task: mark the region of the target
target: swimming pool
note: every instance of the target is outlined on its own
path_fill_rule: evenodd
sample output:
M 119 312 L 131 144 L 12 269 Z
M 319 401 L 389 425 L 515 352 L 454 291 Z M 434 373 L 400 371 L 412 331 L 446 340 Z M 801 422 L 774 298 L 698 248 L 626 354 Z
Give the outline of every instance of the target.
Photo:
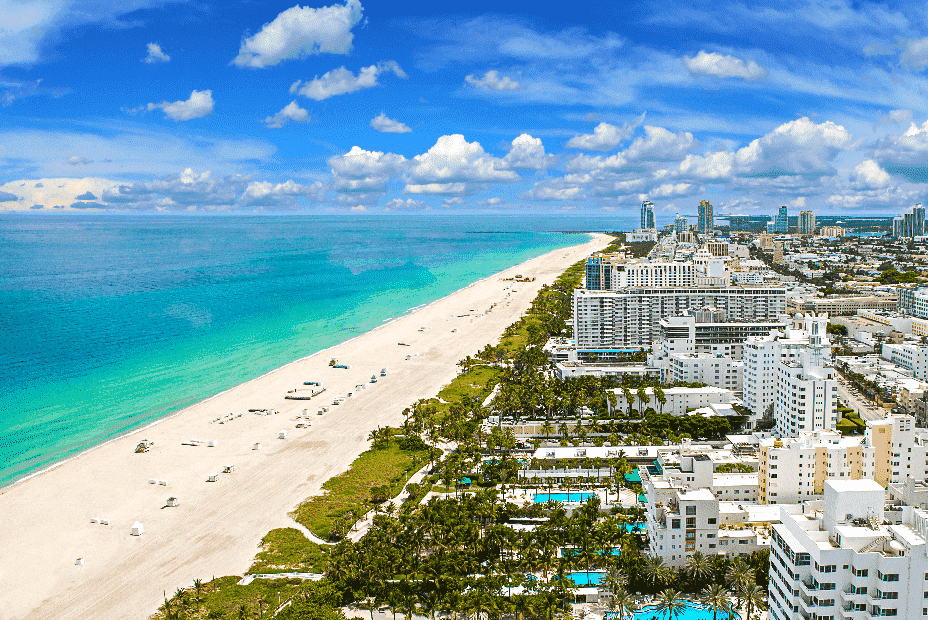
M 572 580 L 577 587 L 596 585 L 600 584 L 604 575 L 602 572 L 576 572 L 565 575 Z
M 544 503 L 550 501 L 557 501 L 563 503 L 584 503 L 588 498 L 597 496 L 595 493 L 587 493 L 573 492 L 571 493 L 536 493 L 534 496 L 534 503 Z
M 691 602 L 687 602 L 682 614 L 676 617 L 675 620 L 713 620 L 713 612 L 707 607 Z M 650 605 L 635 613 L 633 617 L 634 620 L 665 620 L 666 616 L 657 611 L 656 605 Z M 741 620 L 739 614 L 731 614 L 729 617 L 722 613 L 718 613 L 716 617 L 719 620 L 727 620 L 730 618 L 737 620 Z M 616 614 L 611 613 L 607 613 L 605 617 L 609 620 L 615 620 Z

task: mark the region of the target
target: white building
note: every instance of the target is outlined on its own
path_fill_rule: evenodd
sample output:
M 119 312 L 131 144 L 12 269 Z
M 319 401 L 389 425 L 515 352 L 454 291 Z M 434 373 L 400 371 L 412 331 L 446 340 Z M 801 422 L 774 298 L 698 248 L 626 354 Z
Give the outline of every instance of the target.
M 774 320 L 785 312 L 785 288 L 733 286 L 724 288 L 702 287 L 654 288 L 650 287 L 629 288 L 621 291 L 575 290 L 573 298 L 574 336 L 579 349 L 620 349 L 650 347 L 660 332 L 660 319 L 677 316 L 688 310 L 697 310 L 708 306 L 724 312 L 731 321 L 749 321 Z
M 823 364 L 821 358 L 815 359 L 816 350 L 802 350 L 799 360 L 782 360 L 777 363 L 776 376 L 774 413 L 776 433 L 782 437 L 796 437 L 801 431 L 826 430 L 834 429 L 837 422 L 837 381 L 834 366 Z
M 913 371 L 914 377 L 918 379 L 923 379 L 928 378 L 928 345 L 924 345 L 909 343 L 904 343 L 900 344 L 883 344 L 881 357 L 893 363 Z
M 873 451 L 865 452 L 864 467 L 876 482 L 884 486 L 892 483 L 897 484 L 902 483 L 908 478 L 920 480 L 928 479 L 928 430 L 916 428 L 914 417 L 907 415 L 890 415 L 884 420 L 866 421 L 865 439 L 866 445 L 871 447 Z
M 827 316 L 797 315 L 783 332 L 773 331 L 762 337 L 750 337 L 744 342 L 743 359 L 745 363 L 743 382 L 745 405 L 757 416 L 763 416 L 775 402 L 776 392 L 777 363 L 798 359 L 801 352 L 810 347 L 817 349 L 823 359 L 831 355 L 826 331 L 828 320 Z
M 864 437 L 844 437 L 838 431 L 802 431 L 797 438 L 769 438 L 761 440 L 758 453 L 758 494 L 760 503 L 797 503 L 820 497 L 824 492 L 825 481 L 829 479 L 852 480 L 872 477 L 872 472 L 865 469 L 865 460 L 872 461 L 872 456 L 866 460 L 864 454 L 868 449 L 864 444 Z
M 638 229 L 633 232 L 626 233 L 625 238 L 626 242 L 630 243 L 643 242 L 656 242 L 658 239 L 658 232 L 654 229 L 648 229 Z
M 663 380 L 668 383 L 685 382 L 692 383 L 696 382 L 740 392 L 742 388 L 744 362 L 721 355 L 700 354 L 688 355 L 671 354 L 666 360 L 666 367 L 663 373 Z
M 632 401 L 631 408 L 641 410 L 651 407 L 656 411 L 678 416 L 686 414 L 688 410 L 696 409 L 713 404 L 731 404 L 735 398 L 732 390 L 710 386 L 701 388 L 671 387 L 663 389 L 665 403 L 661 405 L 652 387 L 642 388 L 648 400 L 647 404 L 638 398 L 637 390 L 631 390 Z M 610 414 L 614 410 L 627 411 L 629 407 L 623 389 L 617 389 L 606 390 L 614 396 L 615 404 L 613 404 L 613 396 L 607 399 Z
M 824 500 L 805 504 L 802 514 L 782 514 L 781 523 L 774 525 L 770 550 L 769 618 L 777 620 L 842 619 L 867 619 L 890 616 L 906 619 L 924 618 L 928 613 L 928 598 L 925 594 L 928 571 L 928 513 L 916 508 L 905 507 L 900 511 L 898 524 L 884 525 L 885 490 L 873 480 L 825 481 Z

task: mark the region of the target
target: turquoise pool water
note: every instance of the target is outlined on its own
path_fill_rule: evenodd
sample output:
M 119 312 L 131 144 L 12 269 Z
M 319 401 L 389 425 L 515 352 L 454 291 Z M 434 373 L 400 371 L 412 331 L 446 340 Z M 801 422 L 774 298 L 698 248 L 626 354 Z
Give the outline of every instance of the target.
M 567 575 L 578 587 L 581 587 L 593 585 L 598 585 L 601 583 L 604 573 L 600 572 L 574 572 Z
M 713 620 L 713 612 L 708 608 L 692 602 L 688 602 L 682 614 L 676 617 L 674 620 Z M 634 620 L 664 620 L 669 617 L 660 613 L 655 605 L 645 607 L 633 616 Z M 718 613 L 715 620 L 727 620 L 730 618 L 736 620 L 740 620 L 739 614 L 731 614 L 729 617 L 722 613 Z M 616 618 L 616 614 L 608 613 L 605 618 L 612 620 Z
M 577 492 L 573 493 L 536 493 L 534 496 L 534 503 L 544 503 L 550 501 L 557 501 L 563 503 L 581 503 L 586 501 L 591 497 L 595 497 L 596 493 L 584 493 Z

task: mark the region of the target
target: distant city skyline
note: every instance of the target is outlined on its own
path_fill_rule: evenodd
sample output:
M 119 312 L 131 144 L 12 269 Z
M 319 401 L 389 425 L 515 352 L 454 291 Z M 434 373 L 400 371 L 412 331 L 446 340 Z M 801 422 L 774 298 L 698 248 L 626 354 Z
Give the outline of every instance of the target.
M 701 200 L 710 201 L 716 214 L 774 215 L 780 206 L 821 215 L 898 215 L 925 199 L 928 162 L 928 28 L 924 6 L 860 2 L 707 3 L 676 7 L 644 2 L 581 4 L 566 15 L 552 7 L 526 3 L 367 4 L 360 0 L 299 4 L 286 3 L 65 0 L 7 7 L 0 42 L 0 168 L 0 211 L 317 213 L 450 212 L 571 212 L 635 215 L 649 199 L 660 222 L 695 212 Z

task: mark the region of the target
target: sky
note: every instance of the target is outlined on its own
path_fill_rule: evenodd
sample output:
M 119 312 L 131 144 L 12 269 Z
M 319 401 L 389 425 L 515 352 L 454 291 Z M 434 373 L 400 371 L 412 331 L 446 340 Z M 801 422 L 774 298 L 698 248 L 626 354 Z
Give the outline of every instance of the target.
M 642 200 L 652 200 L 660 220 L 695 212 L 699 200 L 711 200 L 717 214 L 771 215 L 781 205 L 822 214 L 898 214 L 924 199 L 928 176 L 928 4 L 828 1 L 790 2 L 622 2 L 591 0 L 570 5 L 510 2 L 342 2 L 302 5 L 285 2 L 122 0 L 0 0 L 0 212 L 165 213 L 636 213 Z

